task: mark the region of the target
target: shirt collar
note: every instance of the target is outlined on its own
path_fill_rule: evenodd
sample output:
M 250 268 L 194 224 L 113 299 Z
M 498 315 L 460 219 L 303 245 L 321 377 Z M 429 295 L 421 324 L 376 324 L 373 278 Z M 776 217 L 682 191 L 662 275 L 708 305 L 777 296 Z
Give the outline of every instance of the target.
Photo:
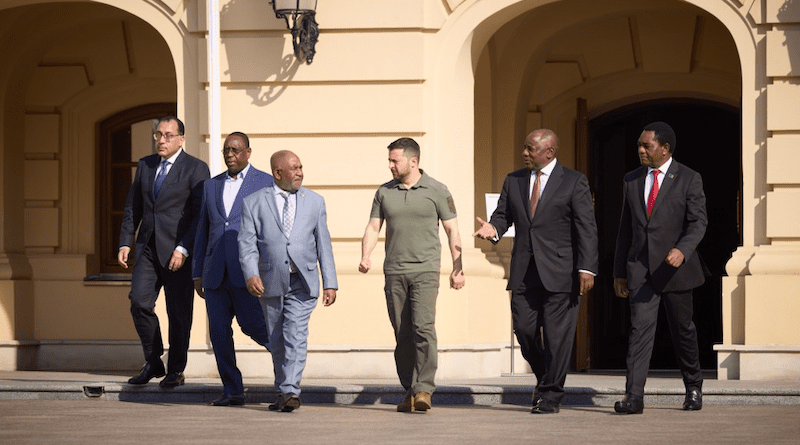
M 427 187 L 430 183 L 430 177 L 423 171 L 425 170 L 420 169 L 421 176 L 417 182 L 410 187 L 406 188 L 403 183 L 399 180 L 394 180 L 394 188 L 407 189 L 413 189 L 421 187 Z
M 226 170 L 226 180 L 240 180 L 238 179 L 244 180 L 249 171 L 250 165 L 249 163 L 238 173 L 236 178 L 231 177 Z
M 296 194 L 296 192 L 289 192 L 284 190 L 277 185 L 277 183 L 274 183 L 273 186 L 274 191 L 274 195 L 280 195 L 283 193 L 288 193 L 289 195 L 290 196 Z
M 183 150 L 183 149 L 181 146 L 178 151 L 170 157 L 166 159 L 171 165 L 174 165 L 175 161 L 179 155 L 180 155 Z M 162 158 L 162 162 L 164 159 L 165 158 Z
M 550 176 L 556 164 L 556 159 L 553 159 L 552 161 L 545 166 L 539 170 L 542 174 L 546 176 Z M 536 170 L 531 170 L 531 175 L 533 175 Z
M 673 159 L 670 155 L 670 158 L 659 167 L 658 168 L 659 172 L 662 173 L 666 174 L 666 173 L 671 165 Z M 649 167 L 648 168 L 648 175 L 652 173 L 657 168 Z

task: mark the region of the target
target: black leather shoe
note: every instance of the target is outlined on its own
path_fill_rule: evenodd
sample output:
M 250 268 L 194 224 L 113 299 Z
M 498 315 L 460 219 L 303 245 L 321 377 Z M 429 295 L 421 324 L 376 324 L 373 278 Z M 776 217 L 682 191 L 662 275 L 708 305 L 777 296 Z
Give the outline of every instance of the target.
M 185 380 L 183 372 L 170 372 L 159 384 L 160 387 L 165 388 L 174 388 L 178 386 L 183 385 Z
M 537 404 L 532 408 L 531 413 L 536 414 L 552 414 L 560 412 L 560 404 L 556 402 L 547 399 L 541 398 Z
M 130 378 L 127 383 L 131 384 L 140 385 L 148 383 L 151 379 L 156 378 L 163 377 L 165 374 L 165 370 L 163 364 L 162 364 L 159 369 L 158 365 L 151 365 L 150 363 L 146 363 L 141 369 L 138 375 Z
M 643 398 L 641 397 L 628 394 L 622 400 L 615 403 L 614 408 L 615 412 L 622 414 L 642 414 L 643 410 Z
M 532 397 L 532 401 L 531 406 L 534 407 L 537 405 L 542 398 L 537 386 L 534 390 Z
M 702 409 L 702 391 L 698 389 L 693 389 L 687 391 L 686 397 L 683 406 L 683 410 L 694 411 Z
M 273 411 L 290 412 L 300 407 L 301 403 L 298 395 L 294 394 L 286 393 L 288 394 L 281 394 L 274 403 L 268 406 L 269 410 Z
M 224 395 L 220 398 L 215 400 L 210 403 L 211 406 L 241 406 L 245 404 L 245 394 L 240 394 L 238 395 Z

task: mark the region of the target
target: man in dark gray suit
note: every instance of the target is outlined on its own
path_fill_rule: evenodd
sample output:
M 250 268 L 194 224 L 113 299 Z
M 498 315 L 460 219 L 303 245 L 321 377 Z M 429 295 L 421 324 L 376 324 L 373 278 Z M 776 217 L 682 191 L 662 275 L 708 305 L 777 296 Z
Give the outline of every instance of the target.
M 184 125 L 178 118 L 171 116 L 160 119 L 155 135 L 157 153 L 139 159 L 135 177 L 126 201 L 120 235 L 118 263 L 126 269 L 134 237 L 136 242 L 132 260 L 132 281 L 129 295 L 133 320 L 141 341 L 146 362 L 139 374 L 128 381 L 132 384 L 144 384 L 157 377 L 168 376 L 160 382 L 160 387 L 171 388 L 183 384 L 192 318 L 194 291 L 190 265 L 185 264 L 193 249 L 198 215 L 201 203 L 203 181 L 210 176 L 207 164 L 185 152 L 182 147 L 184 140 Z M 162 361 L 163 345 L 158 318 L 154 311 L 155 303 L 162 286 L 164 287 L 169 324 L 169 357 L 166 371 Z
M 686 389 L 684 410 L 698 410 L 702 408 L 702 383 L 696 327 L 692 319 L 693 313 L 692 289 L 703 284 L 705 277 L 703 265 L 696 249 L 703 237 L 707 226 L 706 204 L 701 175 L 673 159 L 676 141 L 673 129 L 664 122 L 655 122 L 645 127 L 638 141 L 638 152 L 642 166 L 628 173 L 624 178 L 623 191 L 623 207 L 617 241 L 614 266 L 614 286 L 617 296 L 629 299 L 631 311 L 631 324 L 627 357 L 626 396 L 614 405 L 617 413 L 635 414 L 642 413 L 644 388 L 652 353 L 660 301 L 664 303 L 673 342 Z
M 591 290 L 598 267 L 597 232 L 588 180 L 583 174 L 565 167 L 556 160 L 560 140 L 552 130 L 540 129 L 532 132 L 526 139 L 523 152 L 524 168 L 511 173 L 506 177 L 497 206 L 488 223 L 477 217 L 480 228 L 473 235 L 496 243 L 513 223 L 516 231 L 507 290 L 512 291 L 511 306 L 514 329 L 524 358 L 528 361 L 538 380 L 534 393 L 532 414 L 546 414 L 559 412 L 575 334 L 580 296 Z M 540 326 L 544 331 L 543 339 L 539 334 Z
M 232 321 L 235 316 L 242 331 L 262 346 L 268 347 L 269 340 L 264 315 L 259 300 L 248 292 L 239 260 L 238 237 L 243 198 L 265 187 L 273 187 L 273 177 L 249 164 L 251 152 L 248 135 L 235 131 L 226 138 L 222 152 L 228 170 L 204 182 L 203 198 L 197 229 L 193 262 L 193 277 L 197 293 L 205 299 L 209 325 L 209 333 L 223 387 L 223 396 L 211 402 L 213 406 L 244 405 L 245 399 L 242 375 L 237 366 L 233 337 Z

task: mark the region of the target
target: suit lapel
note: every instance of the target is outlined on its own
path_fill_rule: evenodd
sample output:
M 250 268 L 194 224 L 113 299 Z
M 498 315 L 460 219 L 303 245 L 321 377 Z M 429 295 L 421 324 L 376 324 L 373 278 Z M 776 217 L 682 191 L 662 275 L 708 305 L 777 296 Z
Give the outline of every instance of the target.
M 223 176 L 219 177 L 219 179 L 214 181 L 215 186 L 214 195 L 215 193 L 217 211 L 224 219 L 226 216 L 223 196 L 224 190 L 224 186 L 226 179 L 227 171 Z
M 274 186 L 267 189 L 268 192 L 264 195 L 267 202 L 267 205 L 274 217 L 277 225 L 279 229 L 283 232 L 282 215 L 282 209 L 278 210 L 275 198 L 275 190 L 277 186 Z
M 660 202 L 662 202 L 667 194 L 671 192 L 672 186 L 677 176 L 679 169 L 679 164 L 674 159 L 668 170 L 665 174 L 665 176 L 660 185 L 659 183 L 659 189 L 658 194 L 655 201 L 651 217 L 651 219 L 659 207 Z
M 145 162 L 145 164 L 149 169 L 146 173 L 142 175 L 144 179 L 144 188 L 148 191 L 147 195 L 155 202 L 155 197 L 153 193 L 155 178 L 161 158 L 157 155 L 153 155 L 152 159 Z
M 178 178 L 181 176 L 181 172 L 185 163 L 185 159 L 187 155 L 185 151 L 182 150 L 169 170 L 167 175 L 161 187 L 161 192 L 159 192 L 159 196 L 163 196 L 165 191 L 169 190 L 170 186 L 178 182 Z M 152 186 L 151 191 L 152 193 Z M 160 164 L 160 158 L 159 161 Z
M 518 181 L 519 186 L 520 190 L 520 195 L 524 204 L 526 208 L 526 212 L 529 222 L 532 218 L 530 210 L 530 185 L 531 175 L 529 171 L 526 177 L 525 176 Z
M 298 228 L 300 222 L 307 220 L 306 216 L 309 211 L 308 206 L 306 199 L 306 190 L 301 187 L 296 193 L 296 200 L 295 219 L 292 227 L 292 234 L 297 233 L 296 229 Z
M 251 166 L 247 174 L 244 178 L 241 186 L 234 200 L 229 218 L 232 219 L 237 218 L 241 208 L 241 204 L 244 197 L 250 194 L 250 192 L 256 180 L 255 176 L 257 172 L 255 168 Z
M 550 200 L 549 197 L 559 189 L 560 185 L 563 181 L 564 172 L 563 167 L 557 160 L 550 177 L 547 181 L 545 188 L 542 192 L 540 200 L 537 206 L 537 215 L 540 211 L 540 209 L 546 209 Z
M 645 183 L 648 170 L 647 167 L 642 166 L 638 176 L 634 182 L 635 184 L 635 195 L 636 201 L 640 204 L 636 207 L 639 208 L 641 213 L 639 214 L 643 215 L 645 220 L 647 220 L 647 207 L 644 198 Z

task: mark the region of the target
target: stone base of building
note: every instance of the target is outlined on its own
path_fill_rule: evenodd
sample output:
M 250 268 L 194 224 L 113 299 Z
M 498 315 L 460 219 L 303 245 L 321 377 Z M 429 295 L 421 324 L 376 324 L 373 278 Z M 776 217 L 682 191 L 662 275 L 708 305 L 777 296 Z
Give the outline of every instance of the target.
M 713 346 L 718 354 L 718 380 L 777 380 L 800 379 L 800 346 L 772 345 L 732 345 L 721 344 Z
M 0 370 L 75 371 L 86 372 L 135 373 L 143 364 L 141 345 L 136 341 L 77 341 L 51 341 L 5 342 L 0 345 Z M 374 347 L 369 346 L 310 346 L 304 377 L 311 378 L 396 378 L 394 358 L 394 345 Z M 510 373 L 529 373 L 530 369 L 521 356 L 518 347 L 514 348 L 513 370 L 511 356 L 512 351 L 509 344 L 484 344 L 480 345 L 455 345 L 439 347 L 437 378 L 449 380 L 494 377 Z M 270 378 L 274 376 L 270 354 L 263 347 L 248 344 L 236 346 L 237 365 L 245 378 Z M 191 345 L 186 372 L 187 377 L 218 377 L 215 358 L 210 345 Z
M 39 342 L 33 341 L 2 341 L 0 344 L 0 370 L 36 370 L 36 355 Z

